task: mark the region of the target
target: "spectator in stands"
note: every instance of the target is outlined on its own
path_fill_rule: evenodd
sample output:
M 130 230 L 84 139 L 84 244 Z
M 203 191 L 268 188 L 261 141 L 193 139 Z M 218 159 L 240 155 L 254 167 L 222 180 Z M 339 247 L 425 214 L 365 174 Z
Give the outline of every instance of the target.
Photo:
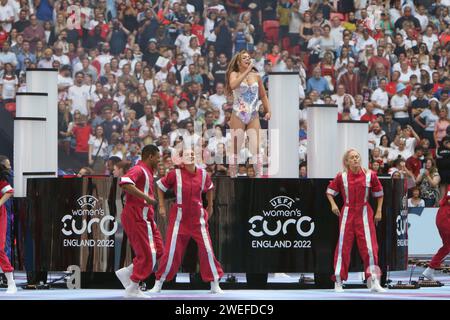
M 89 146 L 89 155 L 88 153 L 89 160 L 88 162 L 90 167 L 93 169 L 96 174 L 103 174 L 105 170 L 105 161 L 104 159 L 107 155 L 108 142 L 105 136 L 103 127 L 99 125 L 95 129 L 95 134 L 90 136 L 88 144 Z
M 140 151 L 140 147 L 138 143 L 131 143 L 129 147 L 128 148 L 128 153 L 126 156 L 126 160 L 130 162 L 131 162 L 131 166 L 135 166 L 140 159 L 141 161 Z
M 347 72 L 342 75 L 339 81 L 339 84 L 341 84 L 345 86 L 346 92 L 347 93 L 353 96 L 355 96 L 361 92 L 361 85 L 360 78 L 358 74 L 354 73 L 355 65 L 355 63 L 350 61 L 348 64 L 347 68 Z
M 422 168 L 422 163 L 421 158 L 423 157 L 424 151 L 422 147 L 421 146 L 417 146 L 414 151 L 414 154 L 406 160 L 406 167 L 413 173 L 416 178 L 419 176 L 420 171 Z
M 398 83 L 396 89 L 396 94 L 392 98 L 390 102 L 391 108 L 394 113 L 394 117 L 397 122 L 401 125 L 406 125 L 410 123 L 408 111 L 409 101 L 408 97 L 404 94 L 406 87 L 403 83 Z
M 82 167 L 78 172 L 76 176 L 79 178 L 81 178 L 85 176 L 92 176 L 96 173 L 89 167 Z
M 30 63 L 36 64 L 36 57 L 30 50 L 30 42 L 28 41 L 24 41 L 21 49 L 17 56 L 17 63 L 16 70 L 23 71 L 26 69 L 25 60 L 29 59 Z
M 437 143 L 436 160 L 437 167 L 441 178 L 441 198 L 447 190 L 447 187 L 450 182 L 450 136 L 446 136 L 442 139 L 441 143 Z M 441 113 L 445 109 L 441 109 Z
M 363 121 L 368 121 L 370 125 L 376 121 L 378 120 L 378 118 L 376 114 L 374 114 L 374 112 L 375 108 L 373 103 L 371 102 L 370 102 L 366 104 L 365 108 L 366 112 L 361 116 L 360 120 Z
M 89 162 L 89 141 L 91 133 L 91 127 L 88 123 L 86 115 L 79 114 L 78 120 L 75 116 L 76 121 L 70 132 L 75 139 L 75 157 L 78 161 L 79 165 L 79 168 L 86 166 L 88 166 Z
M 15 102 L 16 93 L 18 89 L 19 82 L 17 77 L 14 71 L 15 70 L 12 64 L 6 63 L 4 66 L 4 70 L 3 75 L 0 79 L 0 86 L 1 98 L 4 104 Z
M 232 46 L 230 45 L 232 42 L 232 35 L 236 25 L 234 21 L 229 18 L 227 13 L 224 9 L 220 13 L 220 19 L 215 23 L 214 28 L 214 32 L 216 36 L 215 47 L 218 54 L 224 53 L 227 57 L 227 58 L 231 58 L 232 54 Z
M 388 108 L 389 106 L 389 98 L 388 94 L 386 90 L 387 80 L 386 78 L 380 78 L 378 82 L 376 87 L 373 92 L 370 99 L 373 104 L 374 104 L 375 108 L 374 114 L 385 114 L 385 112 Z M 383 68 L 380 63 L 377 68 Z M 374 81 L 372 77 L 371 81 Z
M 425 201 L 425 206 L 430 207 L 434 207 L 439 200 L 439 183 L 442 181 L 440 176 L 434 160 L 431 158 L 427 158 L 423 169 L 421 169 L 419 174 L 417 177 L 416 182 L 420 190 L 420 197 Z
M 299 36 L 300 38 L 299 43 L 302 50 L 306 50 L 307 49 L 309 40 L 312 38 L 313 34 L 313 28 L 311 16 L 311 12 L 310 11 L 306 11 L 303 15 L 303 20 L 301 24 L 300 23 Z
M 109 105 L 103 109 L 103 116 L 104 120 L 101 124 L 104 130 L 104 136 L 107 141 L 110 141 L 111 136 L 113 132 L 122 133 L 122 131 L 123 125 L 118 121 L 113 119 L 113 114 L 112 109 Z
M 38 68 L 53 68 L 53 61 L 54 61 L 53 57 L 53 53 L 52 49 L 48 48 L 43 51 L 43 59 L 40 59 L 38 63 Z
M 29 26 L 25 27 L 23 34 L 24 40 L 29 42 L 30 44 L 30 51 L 34 54 L 39 42 L 39 41 L 44 42 L 46 37 L 45 34 L 44 29 L 38 22 L 36 15 L 32 14 L 30 16 L 30 22 Z
M 114 163 L 113 176 L 116 178 L 120 178 L 126 174 L 129 170 L 131 167 L 132 163 L 128 161 L 121 161 L 115 164 Z
M 380 123 L 375 121 L 376 122 L 373 122 L 371 127 L 371 131 L 368 136 L 369 138 L 369 149 L 373 149 L 378 146 L 380 145 L 380 140 L 385 134 L 385 133 L 381 128 Z
M 307 179 L 307 166 L 305 162 L 304 162 L 300 164 L 299 169 L 299 178 L 302 179 Z
M 418 126 L 419 126 L 423 129 L 422 133 L 423 137 L 430 141 L 430 148 L 434 149 L 436 147 L 435 143 L 434 134 L 434 130 L 437 122 L 439 118 L 438 113 L 439 115 L 439 107 L 437 101 L 430 101 L 429 108 L 424 109 L 423 111 L 414 118 Z
M 307 81 L 307 85 L 306 92 L 309 93 L 314 90 L 318 92 L 318 94 L 320 94 L 325 91 L 330 91 L 329 85 L 327 80 L 323 77 L 321 75 L 321 71 L 320 67 L 316 67 L 313 72 L 313 77 L 312 77 Z
M 408 208 L 421 207 L 425 207 L 425 202 L 424 200 L 420 198 L 420 191 L 419 187 L 415 187 L 411 189 L 412 195 L 412 197 L 408 199 Z
M 434 135 L 434 141 L 437 148 L 442 147 L 441 142 L 446 135 L 446 130 L 449 125 L 450 125 L 450 121 L 448 119 L 448 109 L 446 108 L 440 108 L 439 113 L 439 117 L 437 120 L 435 124 Z
M 69 123 L 73 121 L 73 117 L 70 111 L 70 107 L 62 100 L 58 102 L 58 142 L 59 146 L 63 149 L 66 155 L 70 155 L 70 134 L 68 133 Z
M 10 50 L 10 46 L 9 42 L 5 42 L 4 44 L 3 42 L 2 50 L 0 53 L 0 62 L 1 64 L 5 64 L 8 63 L 12 65 L 15 71 L 16 66 L 18 63 L 16 55 L 12 52 Z

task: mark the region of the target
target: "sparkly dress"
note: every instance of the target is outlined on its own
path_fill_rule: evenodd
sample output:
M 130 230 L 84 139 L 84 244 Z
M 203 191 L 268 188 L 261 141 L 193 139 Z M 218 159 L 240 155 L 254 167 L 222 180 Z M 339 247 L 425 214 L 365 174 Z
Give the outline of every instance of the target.
M 233 111 L 236 116 L 245 124 L 249 123 L 255 118 L 259 118 L 258 109 L 259 92 L 259 88 L 258 81 L 250 85 L 242 82 L 239 87 L 233 90 L 234 103 L 233 104 Z

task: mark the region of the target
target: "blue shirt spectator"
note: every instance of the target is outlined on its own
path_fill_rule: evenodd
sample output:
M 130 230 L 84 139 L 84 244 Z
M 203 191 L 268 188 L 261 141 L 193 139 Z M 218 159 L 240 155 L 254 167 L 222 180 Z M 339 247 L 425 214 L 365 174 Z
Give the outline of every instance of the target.
M 320 68 L 316 68 L 313 73 L 313 77 L 310 78 L 307 82 L 307 93 L 309 93 L 314 90 L 315 90 L 320 94 L 325 91 L 330 91 L 329 85 L 327 80 L 325 78 L 321 76 L 321 72 Z

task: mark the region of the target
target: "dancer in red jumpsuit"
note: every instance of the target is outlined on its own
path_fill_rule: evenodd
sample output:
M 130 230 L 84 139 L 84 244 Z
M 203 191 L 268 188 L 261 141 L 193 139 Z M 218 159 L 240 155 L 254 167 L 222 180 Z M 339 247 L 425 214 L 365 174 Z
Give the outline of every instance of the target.
M 148 298 L 139 288 L 139 282 L 145 280 L 153 271 L 157 259 L 163 254 L 163 246 L 161 236 L 154 221 L 154 212 L 153 205 L 158 204 L 154 197 L 154 185 L 153 174 L 160 160 L 160 156 L 159 149 L 153 145 L 147 145 L 142 150 L 142 159 L 121 178 L 119 183 L 126 193 L 126 202 L 122 214 L 121 220 L 131 246 L 135 254 L 134 263 L 115 272 L 117 276 L 125 288 L 125 297 L 129 297 Z
M 356 237 L 358 248 L 364 263 L 367 284 L 371 291 L 378 292 L 385 292 L 379 282 L 380 270 L 378 267 L 378 249 L 373 212 L 368 202 L 369 196 L 369 189 L 371 189 L 372 196 L 378 199 L 375 221 L 377 224 L 381 219 L 381 211 L 383 199 L 383 190 L 380 181 L 374 172 L 361 168 L 361 156 L 356 150 L 350 149 L 345 154 L 343 159 L 344 171 L 336 176 L 330 183 L 326 192 L 333 212 L 339 216 L 339 223 L 340 227 L 338 243 L 336 247 L 334 262 L 335 273 L 333 277 L 336 292 L 343 292 L 343 286 L 342 281 L 347 281 L 351 250 L 355 236 Z M 340 212 L 333 198 L 340 192 L 344 201 L 344 206 Z
M 215 258 L 209 233 L 208 220 L 212 213 L 213 203 L 213 184 L 206 170 L 195 167 L 195 154 L 190 150 L 184 150 L 182 168 L 170 171 L 167 176 L 157 181 L 159 202 L 159 211 L 162 216 L 166 215 L 164 204 L 164 193 L 169 189 L 173 189 L 176 195 L 177 202 L 172 207 L 169 214 L 169 221 L 165 244 L 166 248 L 157 271 L 155 285 L 151 292 L 160 292 L 164 281 L 170 281 L 178 271 L 187 245 L 191 237 L 196 241 L 198 248 L 201 278 L 206 282 L 211 282 L 211 293 L 222 293 L 218 280 L 223 276 L 222 266 Z M 208 205 L 207 211 L 202 206 L 202 193 L 207 193 Z
M 5 246 L 7 230 L 7 213 L 6 208 L 4 205 L 8 199 L 13 196 L 14 191 L 7 181 L 7 177 L 9 170 L 2 164 L 0 164 L 0 266 L 4 273 L 7 279 L 8 287 L 6 293 L 9 294 L 13 294 L 17 292 L 17 290 L 13 276 L 13 268 L 4 250 Z
M 423 272 L 423 276 L 430 280 L 435 280 L 434 275 L 435 269 L 440 268 L 441 263 L 450 252 L 450 187 L 449 187 L 446 194 L 440 202 L 440 207 L 437 214 L 436 219 L 436 223 L 443 245 L 433 257 L 430 263 L 428 268 Z

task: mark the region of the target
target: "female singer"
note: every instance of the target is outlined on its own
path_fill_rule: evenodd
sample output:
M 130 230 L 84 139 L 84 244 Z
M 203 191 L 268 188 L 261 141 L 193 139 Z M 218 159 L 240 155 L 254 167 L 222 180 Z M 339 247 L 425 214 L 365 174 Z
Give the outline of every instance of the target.
M 259 133 L 261 127 L 258 113 L 259 107 L 258 103 L 260 99 L 266 112 L 264 119 L 269 121 L 271 116 L 269 103 L 263 83 L 247 51 L 243 50 L 236 54 L 231 60 L 226 73 L 226 95 L 232 94 L 234 99 L 233 106 L 233 113 L 230 120 L 230 125 L 232 141 L 231 146 L 232 146 L 231 155 L 229 160 L 230 166 L 230 176 L 235 177 L 237 173 L 237 155 L 244 141 L 244 132 L 246 132 L 250 140 L 250 151 L 252 155 L 252 161 L 255 169 L 256 177 L 262 176 L 262 156 L 260 148 L 260 140 Z

